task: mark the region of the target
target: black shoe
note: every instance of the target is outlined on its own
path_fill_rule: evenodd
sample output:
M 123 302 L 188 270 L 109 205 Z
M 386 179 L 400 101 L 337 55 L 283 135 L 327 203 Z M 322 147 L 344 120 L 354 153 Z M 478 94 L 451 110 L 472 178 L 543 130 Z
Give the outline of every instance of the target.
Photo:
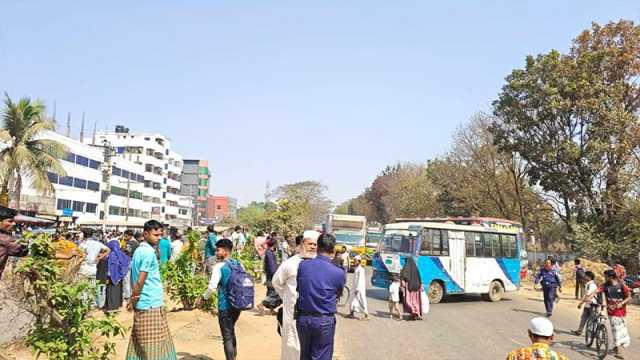
M 547 312 L 546 317 L 550 318 L 552 315 L 552 313 L 548 313 Z
M 580 331 L 575 330 L 571 330 L 571 333 L 577 336 L 581 336 L 582 334 L 582 332 Z

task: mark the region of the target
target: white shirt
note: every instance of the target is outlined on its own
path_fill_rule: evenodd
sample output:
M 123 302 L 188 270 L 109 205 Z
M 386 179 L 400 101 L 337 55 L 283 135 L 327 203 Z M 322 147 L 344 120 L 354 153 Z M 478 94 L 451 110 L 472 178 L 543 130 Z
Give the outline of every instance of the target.
M 171 244 L 172 251 L 171 256 L 171 260 L 175 260 L 180 254 L 183 246 L 183 242 L 180 240 L 174 240 Z
M 400 300 L 399 298 L 400 286 L 399 282 L 392 282 L 389 287 L 389 297 L 390 301 L 397 302 L 401 301 Z
M 281 360 L 300 360 L 300 350 L 299 339 L 294 318 L 294 308 L 298 297 L 297 288 L 297 273 L 299 265 L 302 259 L 299 255 L 294 255 L 282 263 L 274 275 L 272 281 L 272 285 L 277 293 L 283 298 L 283 319 L 281 332 L 282 334 Z
M 80 275 L 88 277 L 95 277 L 97 270 L 97 258 L 102 250 L 108 250 L 108 247 L 100 242 L 94 239 L 90 238 L 78 246 L 87 254 L 82 263 L 79 270 Z
M 208 287 L 203 295 L 204 299 L 209 299 L 209 298 L 213 292 L 217 291 L 218 285 L 221 279 L 221 274 L 222 276 L 221 270 L 225 263 L 224 261 L 220 261 L 215 264 L 212 270 L 212 272 Z
M 595 282 L 596 281 L 590 280 L 586 285 L 586 295 L 589 296 L 593 294 L 597 291 L 598 287 Z M 597 305 L 597 301 L 596 297 L 593 297 L 590 302 L 585 305 L 585 307 L 590 307 L 593 305 Z

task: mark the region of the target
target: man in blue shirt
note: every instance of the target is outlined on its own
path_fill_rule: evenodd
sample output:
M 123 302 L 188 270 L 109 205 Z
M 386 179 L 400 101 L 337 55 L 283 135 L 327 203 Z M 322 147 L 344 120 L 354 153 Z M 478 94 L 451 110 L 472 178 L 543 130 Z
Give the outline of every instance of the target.
M 160 265 L 162 265 L 169 261 L 171 257 L 172 253 L 171 242 L 168 237 L 168 234 L 167 234 L 163 232 L 163 235 L 158 244 Z
M 216 251 L 217 235 L 214 229 L 214 225 L 209 225 L 207 228 L 208 235 L 205 244 L 204 252 L 205 266 L 206 273 L 210 276 L 215 263 L 216 255 Z
M 297 277 L 298 298 L 296 306 L 297 314 L 296 326 L 300 342 L 300 360 L 331 360 L 333 355 L 334 340 L 336 321 L 335 317 L 337 301 L 337 297 L 340 295 L 345 284 L 345 271 L 331 263 L 331 257 L 334 253 L 335 237 L 330 234 L 322 234 L 317 241 L 317 250 L 318 254 L 314 259 L 302 261 L 299 266 Z
M 232 270 L 228 263 L 233 262 L 237 262 L 231 258 L 233 247 L 232 241 L 228 239 L 221 239 L 216 244 L 216 256 L 217 262 L 213 268 L 208 288 L 196 304 L 197 308 L 201 306 L 204 300 L 208 299 L 213 292 L 217 290 L 219 326 L 222 334 L 225 356 L 227 360 L 231 360 L 237 358 L 237 342 L 235 332 L 235 326 L 240 314 L 240 310 L 232 307 L 227 297 L 227 288 L 231 275 Z
M 178 359 L 169 330 L 164 309 L 163 286 L 160 277 L 159 264 L 153 246 L 158 243 L 163 232 L 163 227 L 161 223 L 155 220 L 149 220 L 144 225 L 144 241 L 140 243 L 134 254 L 131 264 L 131 274 L 133 287 L 131 299 L 127 305 L 127 310 L 134 311 L 134 319 L 131 336 L 126 358 L 130 360 L 145 359 Z
M 552 316 L 554 303 L 556 295 L 556 291 L 561 291 L 561 281 L 556 270 L 553 269 L 553 265 L 551 260 L 546 260 L 544 266 L 536 278 L 534 283 L 541 283 L 543 291 L 543 295 L 547 318 Z

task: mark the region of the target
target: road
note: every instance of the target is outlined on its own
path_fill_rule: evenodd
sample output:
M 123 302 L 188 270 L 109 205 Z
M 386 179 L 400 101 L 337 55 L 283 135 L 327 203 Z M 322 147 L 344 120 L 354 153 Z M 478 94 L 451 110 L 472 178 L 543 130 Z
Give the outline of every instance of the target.
M 432 305 L 429 314 L 421 321 L 399 321 L 389 319 L 386 289 L 373 288 L 368 282 L 367 298 L 371 320 L 367 322 L 344 318 L 349 307 L 340 308 L 337 327 L 337 358 L 341 360 L 374 359 L 504 359 L 510 350 L 530 344 L 527 334 L 528 321 L 533 317 L 542 315 L 544 310 L 541 294 L 530 289 L 523 289 L 516 293 L 507 293 L 503 301 L 496 303 L 485 302 L 478 296 L 454 296 L 439 304 Z M 570 330 L 576 328 L 580 313 L 574 301 L 567 298 L 560 301 L 552 319 L 556 328 L 556 338 L 553 348 L 571 359 L 595 359 L 594 352 L 585 348 L 583 338 L 570 334 Z M 629 311 L 634 312 L 634 321 L 631 325 L 632 345 L 627 352 L 626 359 L 640 359 L 640 327 L 638 323 L 638 307 Z M 347 284 L 351 286 L 351 274 Z

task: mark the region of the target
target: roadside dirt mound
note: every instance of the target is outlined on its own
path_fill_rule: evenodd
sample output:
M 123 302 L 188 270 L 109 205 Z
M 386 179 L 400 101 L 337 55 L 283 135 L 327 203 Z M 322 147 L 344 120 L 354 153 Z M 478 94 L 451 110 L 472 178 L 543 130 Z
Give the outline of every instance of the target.
M 604 282 L 604 277 L 603 272 L 610 268 L 607 264 L 591 261 L 587 259 L 580 258 L 581 264 L 586 271 L 592 271 L 595 275 L 596 279 L 596 283 L 600 284 Z M 563 287 L 575 287 L 575 276 L 574 265 L 573 261 L 568 261 L 560 268 L 560 272 L 562 279 Z

